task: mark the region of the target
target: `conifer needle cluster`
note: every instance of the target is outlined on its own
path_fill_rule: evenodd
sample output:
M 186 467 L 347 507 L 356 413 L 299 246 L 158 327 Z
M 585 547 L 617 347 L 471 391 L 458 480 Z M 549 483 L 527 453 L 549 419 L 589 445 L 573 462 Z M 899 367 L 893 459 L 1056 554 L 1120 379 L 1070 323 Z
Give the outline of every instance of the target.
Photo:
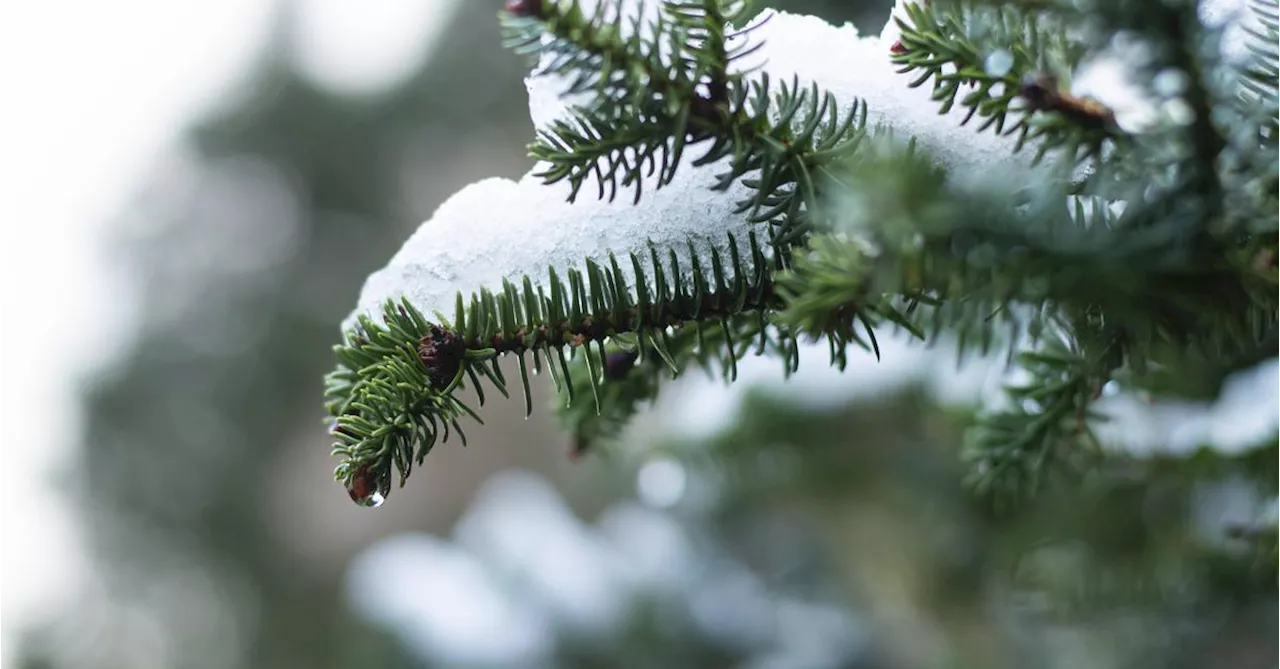
M 1192 0 L 1001 2 L 942 0 L 907 5 L 896 17 L 902 35 L 885 56 L 898 64 L 903 87 L 929 87 L 940 111 L 969 110 L 954 132 L 1007 134 L 1049 167 L 1053 180 L 1026 173 L 1025 183 L 959 178 L 900 132 L 868 125 L 866 102 L 844 105 L 814 82 L 778 81 L 740 64 L 760 46 L 741 0 L 668 0 L 654 12 L 628 12 L 617 2 L 517 0 L 501 14 L 508 46 L 539 61 L 536 75 L 563 78 L 569 95 L 588 100 L 540 132 L 530 148 L 547 183 L 568 182 L 572 198 L 630 196 L 635 202 L 679 179 L 688 166 L 722 166 L 715 189 L 745 184 L 751 195 L 733 205 L 756 229 L 707 253 L 690 244 L 616 256 L 607 249 L 585 250 L 582 263 L 495 286 L 461 287 L 452 313 L 425 313 L 408 300 L 387 302 L 379 320 L 364 316 L 335 349 L 338 365 L 325 387 L 340 481 L 360 503 L 380 502 L 437 445 L 482 419 L 483 409 L 463 403 L 458 390 L 522 395 L 529 413 L 531 376 L 545 369 L 559 391 L 561 417 L 582 449 L 616 434 L 639 406 L 657 396 L 663 381 L 696 366 L 717 369 L 731 383 L 743 355 L 768 355 L 794 371 L 801 342 L 827 341 L 831 363 L 844 368 L 850 345 L 876 352 L 887 329 L 956 343 L 959 352 L 1003 350 L 1025 373 L 1005 404 L 980 412 L 959 450 L 975 492 L 999 509 L 1023 504 L 1049 485 L 1075 481 L 1107 463 L 1093 433 L 1094 403 L 1109 382 L 1140 390 L 1188 360 L 1246 361 L 1275 336 L 1277 313 L 1277 16 L 1275 2 L 1253 0 L 1249 56 L 1242 64 L 1222 57 L 1221 31 L 1202 24 Z M 1122 127 L 1111 108 L 1069 92 L 1068 81 L 1088 60 L 1103 57 L 1120 33 L 1149 55 L 1133 74 L 1157 113 L 1141 128 Z M 507 378 L 499 362 L 514 358 L 519 378 Z

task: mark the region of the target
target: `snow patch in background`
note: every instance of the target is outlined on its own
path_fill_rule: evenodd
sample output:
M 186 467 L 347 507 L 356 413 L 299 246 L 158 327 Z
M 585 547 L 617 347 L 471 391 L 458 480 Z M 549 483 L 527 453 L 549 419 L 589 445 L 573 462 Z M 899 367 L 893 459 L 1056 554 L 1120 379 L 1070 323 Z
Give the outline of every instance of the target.
M 562 619 L 576 629 L 599 630 L 614 627 L 625 612 L 618 595 L 622 582 L 616 566 L 620 557 L 584 527 L 550 484 L 536 475 L 519 471 L 507 471 L 495 475 L 478 490 L 469 508 L 454 529 L 457 542 L 492 567 L 502 580 L 540 606 L 539 616 L 551 620 Z
M 672 459 L 660 458 L 651 461 L 642 466 L 637 475 L 637 494 L 647 504 L 656 508 L 668 508 L 678 503 L 684 495 L 687 475 L 683 465 Z
M 454 529 L 454 542 L 414 532 L 383 539 L 366 548 L 350 565 L 346 578 L 347 598 L 360 616 L 389 628 L 427 665 L 447 667 L 543 667 L 553 658 L 558 633 L 571 629 L 576 641 L 606 640 L 626 629 L 634 605 L 653 606 L 657 624 L 695 624 L 701 632 L 731 646 L 759 653 L 755 666 L 831 667 L 867 642 L 866 624 L 837 608 L 771 592 L 756 574 L 729 555 L 702 553 L 716 548 L 695 544 L 673 517 L 632 502 L 617 503 L 604 511 L 595 525 L 581 524 L 546 480 L 532 473 L 512 470 L 495 474 L 484 485 Z
M 873 354 L 851 346 L 847 368 L 843 373 L 827 363 L 829 352 L 825 344 L 802 346 L 800 368 L 787 380 L 780 361 L 765 357 L 749 357 L 739 361 L 739 378 L 728 386 L 719 377 L 691 374 L 665 388 L 656 403 L 666 438 L 694 442 L 712 438 L 739 420 L 745 395 L 754 391 L 775 393 L 806 407 L 835 408 L 888 396 L 912 386 L 922 386 L 941 405 L 967 409 L 995 409 L 1007 402 L 1003 387 L 1026 381 L 1022 368 L 1007 366 L 1004 354 L 984 358 L 976 356 L 957 362 L 954 344 L 944 339 L 929 348 L 904 334 L 879 337 L 882 358 L 878 362 Z M 1232 455 L 1264 444 L 1280 430 L 1280 359 L 1272 358 L 1228 377 L 1217 401 L 1210 403 L 1158 397 L 1148 401 L 1114 383 L 1094 407 L 1108 419 L 1095 423 L 1095 432 L 1105 448 L 1136 455 L 1187 455 L 1204 446 Z
M 931 365 L 937 349 L 927 349 L 921 343 L 909 341 L 905 335 L 892 335 L 877 332 L 882 357 L 878 362 L 874 354 L 851 345 L 848 350 L 848 363 L 844 372 L 829 364 L 829 348 L 825 342 L 800 345 L 800 364 L 789 380 L 785 379 L 782 361 L 766 356 L 748 356 L 738 361 L 738 377 L 732 386 L 727 386 L 720 377 L 693 373 L 683 376 L 680 383 L 665 388 L 656 403 L 669 437 L 694 441 L 712 438 L 737 420 L 745 394 L 753 390 L 784 394 L 787 399 L 815 409 L 838 409 L 855 400 L 886 396 L 917 382 Z M 948 352 L 954 365 L 954 352 Z
M 503 585 L 490 569 L 463 548 L 426 534 L 406 534 L 382 539 L 357 556 L 350 564 L 347 580 L 348 599 L 359 614 L 394 631 L 411 651 L 424 658 L 444 657 L 458 664 L 477 667 L 538 666 L 551 650 L 549 625 L 533 606 L 510 600 Z
M 460 4 L 459 0 L 401 0 L 393 2 L 354 2 L 350 0 L 306 0 L 292 4 L 297 14 L 294 58 L 300 71 L 315 83 L 336 93 L 357 96 L 378 94 L 396 87 L 418 69 L 431 52 L 438 38 L 450 24 Z
M 1197 449 L 1208 446 L 1226 454 L 1237 454 L 1264 444 L 1280 431 L 1280 359 L 1272 358 L 1228 377 L 1217 400 L 1212 403 L 1157 399 L 1148 404 L 1131 394 L 1121 394 L 1100 400 L 1095 407 L 1112 419 L 1098 424 L 1095 429 L 1100 440 L 1108 447 L 1137 454 L 1189 455 Z
M 1200 20 L 1206 26 L 1223 29 L 1221 40 L 1221 53 L 1227 61 L 1237 64 L 1245 62 L 1252 56 L 1248 46 L 1253 38 L 1249 34 L 1250 29 L 1266 34 L 1257 14 L 1249 9 L 1247 0 L 1201 0 L 1197 8 Z

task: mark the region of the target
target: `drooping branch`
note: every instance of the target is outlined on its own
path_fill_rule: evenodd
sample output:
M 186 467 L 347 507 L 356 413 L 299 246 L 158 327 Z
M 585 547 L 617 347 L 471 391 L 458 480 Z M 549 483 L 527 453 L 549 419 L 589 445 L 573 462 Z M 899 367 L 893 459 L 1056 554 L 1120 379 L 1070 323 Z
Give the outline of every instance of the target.
M 695 247 L 665 230 L 658 245 L 619 261 L 607 248 L 582 248 L 588 259 L 580 272 L 552 262 L 544 284 L 512 272 L 495 293 L 480 287 L 501 281 L 476 281 L 469 303 L 459 296 L 453 317 L 425 317 L 409 300 L 385 303 L 381 323 L 363 316 L 337 351 L 341 366 L 329 379 L 329 408 L 342 462 L 336 475 L 359 501 L 374 500 L 388 493 L 393 469 L 404 479 L 415 462 L 478 413 L 457 399 L 460 387 L 510 394 L 498 360 L 516 358 L 527 411 L 532 411 L 528 377 L 546 367 L 569 409 L 563 414 L 585 444 L 624 423 L 638 402 L 654 397 L 660 378 L 698 363 L 718 363 L 729 380 L 741 355 L 769 351 L 793 371 L 800 338 L 827 339 L 833 364 L 843 367 L 848 343 L 877 351 L 876 328 L 889 323 L 923 337 L 956 331 L 963 351 L 974 338 L 987 349 L 997 317 L 1015 330 L 1059 323 L 1071 356 L 1036 348 L 1021 360 L 1042 373 L 1034 407 L 989 415 L 978 427 L 966 451 L 984 490 L 1032 490 L 1063 444 L 1083 433 L 1093 395 L 1113 371 L 1126 366 L 1140 374 L 1153 342 L 1206 349 L 1235 345 L 1274 321 L 1274 271 L 1256 270 L 1256 248 L 1201 243 L 1177 230 L 1204 220 L 1174 179 L 1131 199 L 1122 218 L 1110 217 L 1104 196 L 1079 197 L 1074 217 L 1063 210 L 1069 187 L 1025 179 L 1021 202 L 947 187 L 948 171 L 892 141 L 885 125 L 868 129 L 869 104 L 793 81 L 774 90 L 766 73 L 753 78 L 729 66 L 750 49 L 729 49 L 717 2 L 666 3 L 655 20 L 602 10 L 590 16 L 576 2 L 525 1 L 510 12 L 518 43 L 544 57 L 541 72 L 567 80 L 570 93 L 589 99 L 546 125 L 533 149 L 545 182 L 567 181 L 571 200 L 593 177 L 611 200 L 619 185 L 637 190 L 657 173 L 656 188 L 670 184 L 680 166 L 723 168 L 709 186 L 750 195 L 709 214 L 712 219 L 736 207 L 736 222 L 708 221 L 707 241 L 724 225 L 755 225 L 769 232 L 740 249 L 735 238 Z M 1103 160 L 1123 161 L 1134 156 L 1132 146 L 1102 156 L 1101 143 L 1118 138 L 1108 109 L 1059 90 L 1045 54 L 1073 64 L 1072 45 L 1041 36 L 1041 27 L 1013 8 L 973 13 L 917 13 L 917 31 L 906 25 L 897 59 L 932 79 L 944 111 L 957 102 L 961 85 L 976 85 L 958 104 L 1001 132 L 1013 98 L 1022 99 L 1024 116 L 1011 129 L 1047 149 L 1076 146 Z M 977 60 L 992 45 L 969 42 L 959 29 L 969 20 L 986 22 L 1012 54 L 1012 65 Z M 939 118 L 931 110 L 898 106 L 904 118 Z M 681 158 L 687 144 L 710 145 L 696 161 Z M 851 211 L 863 227 L 842 227 Z
M 518 358 L 527 412 L 531 409 L 528 373 L 545 368 L 572 399 L 574 388 L 565 351 L 583 350 L 588 364 L 604 358 L 604 342 L 619 335 L 635 335 L 642 353 L 656 354 L 668 363 L 673 374 L 681 368 L 668 352 L 671 329 L 716 324 L 728 335 L 725 323 L 733 317 L 777 308 L 769 260 L 753 234 L 744 249 L 730 236 L 727 258 L 715 250 L 706 269 L 691 246 L 684 261 L 673 250 L 663 255 L 654 247 L 649 258 L 630 257 L 631 277 L 612 256 L 606 268 L 588 259 L 584 271 L 570 269 L 563 280 L 553 267 L 544 286 L 525 277 L 520 287 L 508 282 L 499 295 L 483 289 L 466 305 L 459 294 L 454 319 L 430 321 L 407 301 L 386 303 L 381 324 L 363 316 L 345 344 L 334 348 L 342 366 L 328 377 L 329 413 L 334 417 L 335 453 L 345 458 L 336 475 L 352 490 L 387 495 L 390 485 L 390 465 L 394 462 L 402 481 L 438 440 L 446 439 L 450 428 L 461 433 L 459 417 L 480 417 L 456 397 L 456 391 L 468 381 L 484 402 L 482 375 L 504 395 L 509 391 L 497 360 L 506 353 Z M 586 380 L 597 402 L 602 373 L 595 369 Z

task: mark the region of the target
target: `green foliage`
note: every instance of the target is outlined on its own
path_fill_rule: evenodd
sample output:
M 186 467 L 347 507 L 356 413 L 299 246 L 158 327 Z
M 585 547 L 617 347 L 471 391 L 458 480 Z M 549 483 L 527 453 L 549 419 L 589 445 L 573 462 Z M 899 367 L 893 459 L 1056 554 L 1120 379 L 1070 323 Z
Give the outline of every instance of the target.
M 785 263 L 787 246 L 801 242 L 816 224 L 810 220 L 822 188 L 830 185 L 827 166 L 852 152 L 866 134 L 866 108 L 857 103 L 843 110 L 832 95 L 795 81 L 775 86 L 765 74 L 751 79 L 749 71 L 730 71 L 730 64 L 754 52 L 760 45 L 749 42 L 750 27 L 731 33 L 725 31 L 747 11 L 744 2 L 665 2 L 650 28 L 623 29 L 624 16 L 605 2 L 595 16 L 586 16 L 576 2 L 544 2 L 536 16 L 503 16 L 509 44 L 547 58 L 535 73 L 569 78 L 568 94 L 590 94 L 590 103 L 575 107 L 573 119 L 554 121 L 529 148 L 532 156 L 549 164 L 539 175 L 548 183 L 568 180 L 573 201 L 588 178 L 596 177 L 599 197 L 613 199 L 620 188 L 634 188 L 634 201 L 640 201 L 647 178 L 657 189 L 673 180 L 685 149 L 701 144 L 708 145 L 691 166 L 729 161 L 714 188 L 724 189 L 742 178 L 757 193 L 739 206 L 752 222 L 769 222 L 780 259 Z
M 1055 336 L 1037 350 L 1021 352 L 1017 357 L 1018 366 L 1026 372 L 1026 380 L 1007 387 L 1008 407 L 981 414 L 974 427 L 968 431 L 961 455 L 970 466 L 970 483 L 977 492 L 988 497 L 1002 510 L 1016 508 L 1019 503 L 1038 492 L 1045 484 L 1041 477 L 1069 475 L 1073 481 L 1097 465 L 1101 457 L 1101 449 L 1089 423 L 1098 416 L 1090 410 L 1090 404 L 1101 392 L 1108 369 L 1095 363 Z
M 560 392 L 561 421 L 575 432 L 580 450 L 617 433 L 668 377 L 699 364 L 734 380 L 737 360 L 752 352 L 779 358 L 788 373 L 798 366 L 798 341 L 826 339 L 834 366 L 845 367 L 849 343 L 878 352 L 878 331 L 898 328 L 927 341 L 954 336 L 959 355 L 1002 347 L 1027 376 L 1009 389 L 1006 406 L 981 410 L 958 451 L 977 496 L 1006 513 L 1032 501 L 1055 482 L 1078 482 L 1108 459 L 1091 437 L 1095 400 L 1108 380 L 1138 388 L 1153 373 L 1197 359 L 1202 367 L 1226 368 L 1257 352 L 1277 330 L 1275 100 L 1274 4 L 1254 7 L 1265 27 L 1252 48 L 1259 60 L 1241 73 L 1213 56 L 1217 34 L 1200 26 L 1192 3 L 1117 2 L 1088 13 L 1050 3 L 936 2 L 910 6 L 900 19 L 903 86 L 931 84 L 941 111 L 960 104 L 987 129 L 1033 144 L 1038 156 L 1065 152 L 1064 168 L 1032 174 L 1008 172 L 958 179 L 887 128 L 868 128 L 863 102 L 842 110 L 832 95 L 798 81 L 775 88 L 765 76 L 728 70 L 754 47 L 726 32 L 744 8 L 738 2 L 667 2 L 649 27 L 623 17 L 608 3 L 591 16 L 578 3 L 543 1 L 504 19 L 510 44 L 542 58 L 540 72 L 567 77 L 583 103 L 540 135 L 530 152 L 545 163 L 544 181 L 569 181 L 574 198 L 591 177 L 599 181 L 599 197 L 671 183 L 686 148 L 706 146 L 694 165 L 725 161 L 716 189 L 741 181 L 755 192 L 737 211 L 769 232 L 710 251 L 655 248 L 645 257 L 587 259 L 582 270 L 550 267 L 546 283 L 525 280 L 459 300 L 453 317 L 429 320 L 408 304 L 387 304 L 382 325 L 366 318 L 337 350 L 341 365 L 328 386 L 342 480 L 351 486 L 370 476 L 385 493 L 393 464 L 403 479 L 435 443 L 480 414 L 455 398 L 459 387 L 508 389 L 497 359 L 516 355 L 528 411 L 530 375 L 546 366 Z M 1178 73 L 1177 104 L 1191 116 L 1161 115 L 1150 128 L 1121 132 L 1110 109 L 1060 88 L 1086 55 L 1096 55 L 1122 29 L 1156 54 L 1144 68 Z M 1091 163 L 1087 180 L 1068 175 L 1087 156 Z
M 696 164 L 714 162 L 729 154 L 742 155 L 752 135 L 770 130 L 766 117 L 767 103 L 754 115 L 747 115 L 744 104 L 750 91 L 741 73 L 729 73 L 729 64 L 755 50 L 742 38 L 730 49 L 725 25 L 744 11 L 745 3 L 667 3 L 648 29 L 643 24 L 643 11 L 631 18 L 605 3 L 595 16 L 587 16 L 577 2 L 561 3 L 545 2 L 533 16 L 503 16 L 509 45 L 537 53 L 548 60 L 534 74 L 564 76 L 570 81 L 566 94 L 591 93 L 591 105 L 576 109 L 577 117 L 570 122 L 560 121 L 540 133 L 539 141 L 530 147 L 532 155 L 553 165 L 539 175 L 550 184 L 567 178 L 572 186 L 570 200 L 575 199 L 585 179 L 596 174 L 602 198 L 607 184 L 612 199 L 619 185 L 634 186 L 636 202 L 642 194 L 643 177 L 657 173 L 656 188 L 672 181 L 686 145 L 717 138 L 733 138 L 738 141 L 715 141 Z M 721 182 L 726 188 L 741 172 Z M 767 101 L 767 91 L 757 93 Z
M 691 244 L 683 261 L 673 249 L 664 254 L 652 246 L 649 258 L 629 256 L 633 281 L 613 256 L 604 268 L 588 258 L 582 271 L 570 267 L 564 279 L 551 267 L 545 285 L 525 277 L 519 287 L 507 281 L 501 294 L 482 289 L 466 304 L 459 294 L 452 321 L 438 314 L 433 324 L 407 300 L 386 303 L 381 324 L 365 316 L 335 351 L 341 366 L 327 378 L 328 411 L 335 419 L 331 430 L 338 440 L 333 452 L 345 458 L 336 475 L 352 489 L 373 465 L 377 488 L 385 495 L 390 486 L 389 464 L 394 463 L 403 481 L 434 445 L 454 432 L 465 439 L 459 419 L 465 416 L 481 421 L 477 412 L 458 399 L 454 391 L 469 384 L 485 402 L 483 378 L 505 396 L 509 386 L 497 361 L 502 354 L 517 356 L 527 411 L 532 411 L 529 375 L 546 369 L 571 406 L 579 393 L 589 389 L 595 413 L 601 412 L 608 339 L 631 334 L 640 360 L 655 356 L 675 374 L 682 369 L 671 353 L 671 328 L 685 326 L 699 335 L 706 326 L 718 326 L 724 337 L 720 344 L 734 349 L 734 337 L 728 321 L 739 314 L 762 313 L 775 302 L 768 260 L 753 233 L 744 250 L 730 234 L 728 259 L 713 251 L 708 276 Z M 572 372 L 566 348 L 587 372 Z
M 906 4 L 904 17 L 896 19 L 902 31 L 899 52 L 894 55 L 902 73 L 917 73 L 908 85 L 916 87 L 933 81 L 933 97 L 944 114 L 958 103 L 970 111 L 961 124 L 966 124 L 976 117 L 982 120 L 977 130 L 1017 136 L 1016 151 L 1029 141 L 1037 143 L 1037 162 L 1050 150 L 1060 149 L 1080 158 L 1098 156 L 1107 140 L 1123 137 L 1110 111 L 1095 103 L 1072 99 L 1058 90 L 1058 81 L 1068 79 L 1083 54 L 1079 44 L 1071 42 L 1062 22 L 1051 13 L 992 3 L 946 2 Z
M 1280 84 L 1280 46 L 1276 46 L 1280 40 L 1280 15 L 1274 3 L 1270 3 L 1265 0 L 1250 0 L 1249 7 L 1261 28 L 1250 26 L 1245 29 L 1251 38 L 1247 46 L 1255 58 L 1244 70 L 1240 81 L 1242 89 L 1241 94 L 1247 103 L 1271 107 L 1273 122 L 1275 118 L 1274 109 L 1277 103 L 1277 89 Z

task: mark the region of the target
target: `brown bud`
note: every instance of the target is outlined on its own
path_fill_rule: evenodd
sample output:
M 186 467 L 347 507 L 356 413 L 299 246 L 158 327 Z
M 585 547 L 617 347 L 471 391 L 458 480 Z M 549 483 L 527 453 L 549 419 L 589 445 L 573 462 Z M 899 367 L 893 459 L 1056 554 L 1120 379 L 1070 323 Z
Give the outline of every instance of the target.
M 1105 127 L 1114 125 L 1115 121 L 1114 113 L 1108 108 L 1095 100 L 1084 98 L 1078 98 L 1063 92 L 1056 77 L 1046 74 L 1041 74 L 1024 81 L 1019 90 L 1019 95 L 1026 101 L 1028 108 L 1034 111 L 1054 111 L 1080 124 L 1097 127 Z
M 1049 75 L 1042 74 L 1025 80 L 1019 90 L 1019 94 L 1027 103 L 1032 110 L 1043 110 L 1052 108 L 1057 105 L 1060 99 L 1060 95 L 1056 78 Z
M 505 11 L 516 16 L 525 17 L 534 17 L 540 15 L 542 10 L 542 0 L 507 0 L 504 7 Z
M 438 390 L 446 387 L 452 382 L 460 367 L 466 350 L 465 342 L 454 332 L 433 324 L 428 334 L 422 338 L 418 351 L 420 360 L 427 370 L 433 387 Z

